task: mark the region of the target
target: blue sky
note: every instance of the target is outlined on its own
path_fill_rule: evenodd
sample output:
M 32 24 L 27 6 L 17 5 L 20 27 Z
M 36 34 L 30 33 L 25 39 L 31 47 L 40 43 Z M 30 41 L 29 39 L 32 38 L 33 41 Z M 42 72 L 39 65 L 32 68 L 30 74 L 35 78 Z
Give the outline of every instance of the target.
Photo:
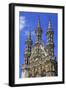
M 26 40 L 28 36 L 28 32 L 32 31 L 31 32 L 31 37 L 34 44 L 35 40 L 35 31 L 37 27 L 38 19 L 40 19 L 41 27 L 43 32 L 42 35 L 42 39 L 44 43 L 44 46 L 46 46 L 47 36 L 46 38 L 46 34 L 48 27 L 48 23 L 50 19 L 52 24 L 52 29 L 54 32 L 54 42 L 55 46 L 54 51 L 55 56 L 58 57 L 57 53 L 58 55 L 58 50 L 57 52 L 58 48 L 57 44 L 58 40 L 58 37 L 57 39 L 58 35 L 58 17 L 57 13 L 43 13 L 29 12 L 19 12 L 19 57 L 20 67 L 21 67 L 24 62 L 24 54 L 25 44 L 25 40 Z M 21 68 L 20 68 L 20 72 L 19 77 L 21 77 Z

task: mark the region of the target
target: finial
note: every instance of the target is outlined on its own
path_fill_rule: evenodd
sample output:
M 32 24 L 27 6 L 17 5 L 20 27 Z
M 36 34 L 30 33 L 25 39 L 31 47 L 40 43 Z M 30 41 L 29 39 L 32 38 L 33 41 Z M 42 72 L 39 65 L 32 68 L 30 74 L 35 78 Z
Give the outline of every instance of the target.
M 38 27 L 40 27 L 40 19 L 38 19 Z
M 52 27 L 51 21 L 49 19 L 48 29 L 51 29 Z
M 28 39 L 31 39 L 31 29 L 28 33 Z
M 28 39 L 32 38 L 31 37 L 31 32 L 28 32 Z

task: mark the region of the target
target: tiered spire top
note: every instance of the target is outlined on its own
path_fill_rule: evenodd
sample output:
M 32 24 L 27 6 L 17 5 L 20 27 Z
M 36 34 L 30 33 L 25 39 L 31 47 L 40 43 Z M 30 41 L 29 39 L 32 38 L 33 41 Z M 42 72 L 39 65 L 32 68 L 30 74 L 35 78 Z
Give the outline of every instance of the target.
M 40 19 L 38 19 L 38 27 L 40 27 Z
M 38 23 L 37 28 L 35 32 L 36 32 L 36 41 L 41 41 L 42 35 L 42 30 L 40 24 L 40 19 L 38 19 Z
M 48 30 L 51 30 L 52 26 L 51 21 L 49 21 L 48 28 Z
M 28 32 L 28 36 L 26 41 L 26 45 L 32 45 L 31 33 L 32 32 Z
M 31 32 L 29 32 L 28 34 L 28 38 L 30 41 L 31 37 Z

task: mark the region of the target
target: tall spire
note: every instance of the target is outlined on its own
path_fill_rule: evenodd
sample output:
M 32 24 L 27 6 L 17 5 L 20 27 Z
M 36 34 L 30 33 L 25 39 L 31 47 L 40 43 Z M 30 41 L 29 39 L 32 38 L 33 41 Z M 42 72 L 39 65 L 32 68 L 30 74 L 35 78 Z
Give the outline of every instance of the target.
M 42 30 L 40 24 L 40 19 L 38 19 L 38 23 L 36 33 L 36 41 L 39 41 L 40 43 L 42 35 Z

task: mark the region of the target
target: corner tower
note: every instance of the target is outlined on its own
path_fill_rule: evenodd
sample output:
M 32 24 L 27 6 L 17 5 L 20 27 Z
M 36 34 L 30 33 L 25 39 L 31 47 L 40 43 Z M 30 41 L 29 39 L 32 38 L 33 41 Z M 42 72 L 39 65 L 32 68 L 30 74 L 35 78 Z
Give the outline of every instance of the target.
M 46 47 L 47 51 L 50 56 L 54 56 L 54 41 L 53 40 L 54 36 L 54 32 L 52 30 L 52 26 L 51 21 L 49 21 L 47 33 L 46 32 L 47 38 L 47 42 Z
M 31 36 L 31 32 L 29 32 L 27 40 L 25 42 L 26 47 L 25 48 L 24 55 L 25 59 L 24 57 L 25 61 L 25 64 L 29 64 L 29 60 L 31 53 L 32 43 Z
M 24 61 L 25 61 L 23 65 L 22 66 L 22 76 L 23 78 L 28 77 L 29 77 L 29 60 L 31 53 L 32 43 L 31 36 L 31 32 L 29 32 L 27 40 L 25 42 L 26 47 L 25 45 L 24 57 Z
M 53 37 L 54 39 L 54 33 L 52 29 L 52 26 L 51 21 L 49 21 L 47 33 L 46 32 L 47 38 L 46 51 L 48 52 L 48 56 L 46 62 L 45 61 L 45 66 L 46 76 L 57 76 L 57 63 L 54 53 L 54 42 Z

